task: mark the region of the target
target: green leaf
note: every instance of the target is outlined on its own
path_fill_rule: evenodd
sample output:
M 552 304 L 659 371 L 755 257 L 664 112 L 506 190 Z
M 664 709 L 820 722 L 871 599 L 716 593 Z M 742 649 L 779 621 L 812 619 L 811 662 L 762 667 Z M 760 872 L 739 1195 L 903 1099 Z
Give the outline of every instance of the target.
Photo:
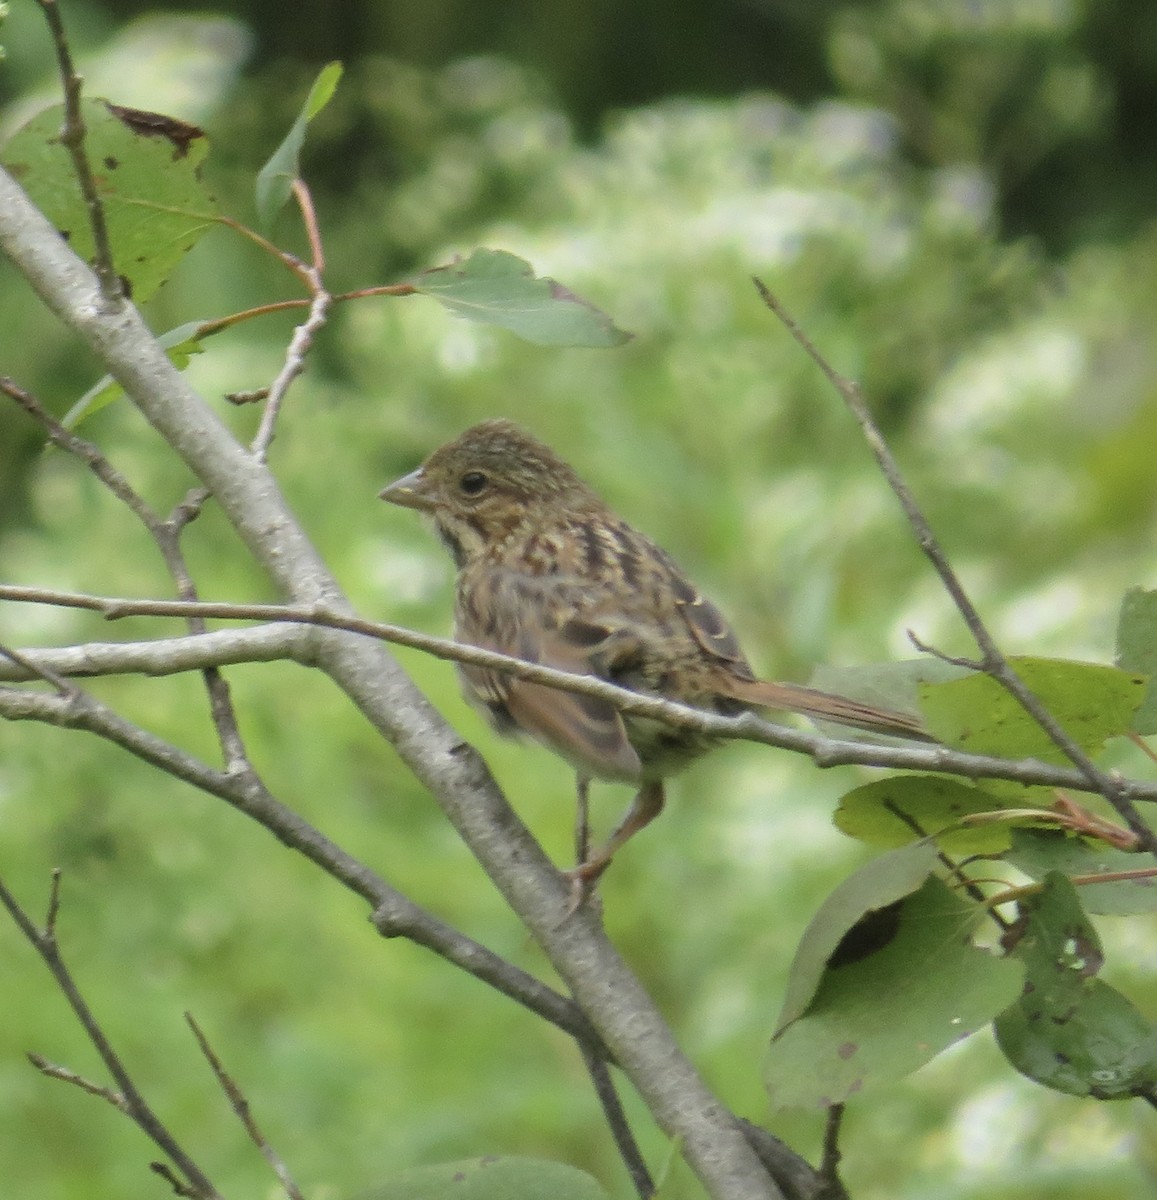
M 1074 887 L 1059 871 L 1048 874 L 1045 890 L 1020 902 L 1020 917 L 1004 940 L 1026 967 L 1025 994 L 994 1022 L 998 1045 L 1013 1066 L 1024 1075 L 1052 1089 L 1069 1094 L 1106 1099 L 1124 1098 L 1157 1091 L 1157 1032 L 1124 996 L 1096 977 L 1104 959 L 1098 937 L 1085 916 Z
M 310 121 L 325 107 L 335 92 L 343 72 L 342 63 L 334 61 L 322 68 L 314 80 L 305 102 L 288 134 L 259 172 L 256 182 L 256 207 L 259 224 L 267 232 L 289 198 L 293 182 L 300 177 L 300 153 Z
M 502 250 L 476 249 L 468 259 L 425 271 L 410 282 L 417 292 L 434 297 L 455 315 L 474 321 L 507 329 L 525 340 L 538 345 L 599 348 L 621 345 L 632 336 L 617 328 L 610 317 L 552 279 L 535 277 L 529 262 Z
M 1147 735 L 1157 733 L 1157 591 L 1147 591 L 1141 588 L 1132 588 L 1124 595 L 1119 616 L 1116 643 L 1116 663 L 1124 670 L 1146 674 L 1149 678 L 1148 687 L 1143 700 L 1134 717 L 1133 728 L 1136 733 Z
M 1055 659 L 1020 657 L 1008 660 L 1027 686 L 1045 706 L 1075 742 L 1088 753 L 1098 752 L 1108 738 L 1129 732 L 1135 711 L 1145 695 L 1146 679 L 1111 666 Z M 1016 701 L 991 677 L 978 673 L 955 681 L 921 686 L 921 710 L 931 733 L 947 744 L 978 753 L 1010 757 L 1034 757 L 1050 762 L 1066 761 L 1064 755 Z
M 1055 871 L 1070 877 L 1082 877 L 1136 870 L 1152 866 L 1152 859 L 1107 846 L 1102 842 L 1083 838 L 1057 830 L 1015 829 L 1013 833 L 1011 849 L 1005 857 L 1012 864 L 1035 879 L 1042 880 Z M 1081 904 L 1086 912 L 1107 915 L 1130 915 L 1157 911 L 1157 880 L 1150 876 L 1102 883 L 1082 884 L 1078 890 Z
M 1020 964 L 998 958 L 972 945 L 968 933 L 981 911 L 933 875 L 917 891 L 896 902 L 889 935 L 855 960 L 829 967 L 805 1013 L 775 1035 L 765 1062 L 764 1082 L 773 1104 L 779 1106 L 822 1107 L 842 1102 L 871 1085 L 901 1077 L 920 1067 L 943 1049 L 985 1025 L 1020 993 L 1023 976 Z
M 105 375 L 69 409 L 61 422 L 68 429 L 76 428 L 81 422 L 122 397 L 125 390 L 109 375 Z M 178 370 L 183 370 L 193 355 L 203 353 L 202 332 L 206 323 L 197 321 L 183 324 L 159 336 L 156 342 L 165 349 L 170 360 Z
M 549 1161 L 518 1157 L 488 1156 L 408 1170 L 364 1194 L 364 1200 L 607 1200 L 607 1194 L 591 1176 L 571 1166 Z
M 842 798 L 834 817 L 835 824 L 844 833 L 872 845 L 891 848 L 904 845 L 932 835 L 942 850 L 958 855 L 999 854 L 1008 848 L 1011 838 L 1009 824 L 1000 822 L 957 828 L 965 815 L 997 811 L 1005 807 L 1005 802 L 990 792 L 949 779 L 931 775 L 911 775 L 881 779 L 852 790 Z
M 897 849 L 874 859 L 841 883 L 824 902 L 805 930 L 791 967 L 783 1007 L 777 1022 L 777 1035 L 806 1011 L 818 987 L 830 960 L 851 932 L 870 914 L 881 911 L 918 888 L 938 864 L 935 845 L 925 842 Z
M 968 669 L 930 657 L 885 663 L 851 666 L 837 666 L 822 664 L 816 667 L 809 680 L 810 686 L 876 706 L 910 712 L 919 712 L 920 684 L 942 682 L 972 675 Z
M 215 221 L 216 205 L 200 177 L 209 144 L 200 129 L 166 116 L 118 107 L 96 99 L 86 99 L 82 109 L 87 129 L 86 148 L 105 213 L 115 269 L 128 283 L 133 300 L 140 304 L 153 295 L 180 260 Z M 59 104 L 40 112 L 11 138 L 0 154 L 1 160 L 81 258 L 93 263 L 95 253 L 89 217 L 69 155 L 59 139 L 65 113 Z

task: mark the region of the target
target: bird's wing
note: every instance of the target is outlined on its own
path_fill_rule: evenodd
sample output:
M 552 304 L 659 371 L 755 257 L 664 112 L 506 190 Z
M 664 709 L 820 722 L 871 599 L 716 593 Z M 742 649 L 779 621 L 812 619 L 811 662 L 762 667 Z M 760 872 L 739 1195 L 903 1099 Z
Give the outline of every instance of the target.
M 608 649 L 622 634 L 599 620 L 574 613 L 579 596 L 574 581 L 494 571 L 474 579 L 470 600 L 458 607 L 458 636 L 462 641 L 566 672 L 606 678 Z M 546 744 L 573 764 L 576 770 L 595 777 L 638 781 L 642 766 L 618 711 L 606 701 L 514 678 L 506 673 L 464 664 L 459 668 L 468 688 L 486 706 L 500 729 L 516 727 Z
M 666 552 L 656 548 L 658 555 L 664 566 L 677 609 L 699 646 L 729 672 L 743 679 L 755 679 L 754 674 L 729 623 L 713 602 L 703 596 Z

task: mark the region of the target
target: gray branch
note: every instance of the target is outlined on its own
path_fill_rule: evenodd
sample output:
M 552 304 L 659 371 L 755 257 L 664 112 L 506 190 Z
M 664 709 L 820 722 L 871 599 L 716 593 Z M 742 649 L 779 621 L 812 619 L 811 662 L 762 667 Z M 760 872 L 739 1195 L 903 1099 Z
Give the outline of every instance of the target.
M 880 744 L 872 741 L 838 739 L 765 720 L 754 714 L 728 718 L 655 697 L 649 697 L 590 676 L 577 676 L 476 647 L 378 622 L 293 607 L 173 601 L 139 601 L 0 585 L 0 598 L 85 608 L 117 615 L 157 615 L 286 621 L 286 625 L 263 626 L 133 643 L 96 643 L 62 648 L 22 650 L 29 666 L 0 658 L 0 682 L 20 682 L 36 678 L 31 666 L 42 666 L 63 677 L 138 673 L 156 676 L 240 663 L 289 659 L 311 666 L 314 654 L 310 627 L 340 628 L 374 638 L 418 648 L 440 658 L 498 668 L 525 679 L 604 700 L 624 711 L 727 740 L 743 740 L 806 755 L 820 768 L 849 765 L 954 775 L 973 780 L 993 779 L 1078 791 L 1096 790 L 1081 770 L 1031 759 L 1011 759 L 971 753 L 937 745 Z M 1134 801 L 1157 802 L 1157 783 L 1123 778 L 1115 780 L 1120 793 Z

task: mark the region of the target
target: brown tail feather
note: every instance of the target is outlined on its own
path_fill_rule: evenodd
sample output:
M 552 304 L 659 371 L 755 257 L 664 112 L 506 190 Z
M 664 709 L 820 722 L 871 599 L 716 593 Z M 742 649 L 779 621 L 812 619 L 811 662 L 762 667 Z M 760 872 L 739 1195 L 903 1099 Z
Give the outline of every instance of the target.
M 896 711 L 878 708 L 855 700 L 800 685 L 759 680 L 748 681 L 733 676 L 728 680 L 727 693 L 738 699 L 757 706 L 797 713 L 816 719 L 827 720 L 888 735 L 926 741 L 934 741 L 917 716 Z

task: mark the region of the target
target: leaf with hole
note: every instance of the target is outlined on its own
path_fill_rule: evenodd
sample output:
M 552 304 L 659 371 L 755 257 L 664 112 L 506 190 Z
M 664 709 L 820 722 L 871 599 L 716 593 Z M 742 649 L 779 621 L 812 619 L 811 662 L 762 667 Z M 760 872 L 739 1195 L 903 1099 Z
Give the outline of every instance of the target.
M 894 902 L 887 911 L 888 921 L 873 945 L 864 945 L 853 958 L 833 955 L 805 1011 L 788 1025 L 781 1022 L 765 1060 L 764 1083 L 773 1104 L 780 1107 L 824 1107 L 845 1101 L 874 1084 L 894 1080 L 914 1071 L 950 1045 L 974 1033 L 1015 1000 L 1022 988 L 1023 970 L 1019 963 L 1001 959 L 973 945 L 969 934 L 983 910 L 957 894 L 936 876 L 928 876 L 917 890 Z
M 1011 954 L 1025 963 L 1025 993 L 994 1022 L 998 1045 L 1017 1071 L 1051 1089 L 1068 1094 L 1114 1100 L 1141 1095 L 1157 1099 L 1157 1031 L 1125 996 L 1096 977 L 1104 960 L 1100 942 L 1083 911 L 1075 888 L 1064 875 L 1053 871 L 1046 877 L 1044 890 L 1019 902 L 1020 917 L 1004 938 Z
M 832 958 L 853 929 L 872 913 L 884 910 L 898 900 L 917 890 L 938 864 L 936 849 L 930 842 L 922 842 L 886 853 L 868 863 L 839 885 L 824 902 L 806 928 L 791 966 L 782 1010 L 777 1022 L 777 1035 L 806 1011 Z
M 200 129 L 167 116 L 111 105 L 99 99 L 83 100 L 87 152 L 106 219 L 114 268 L 127 284 L 133 300 L 139 304 L 153 295 L 179 262 L 216 219 L 216 203 L 202 180 L 201 169 L 209 144 Z M 56 105 L 39 113 L 11 138 L 0 153 L 0 159 L 80 257 L 93 264 L 96 254 L 89 215 L 70 156 L 61 141 L 64 107 Z

